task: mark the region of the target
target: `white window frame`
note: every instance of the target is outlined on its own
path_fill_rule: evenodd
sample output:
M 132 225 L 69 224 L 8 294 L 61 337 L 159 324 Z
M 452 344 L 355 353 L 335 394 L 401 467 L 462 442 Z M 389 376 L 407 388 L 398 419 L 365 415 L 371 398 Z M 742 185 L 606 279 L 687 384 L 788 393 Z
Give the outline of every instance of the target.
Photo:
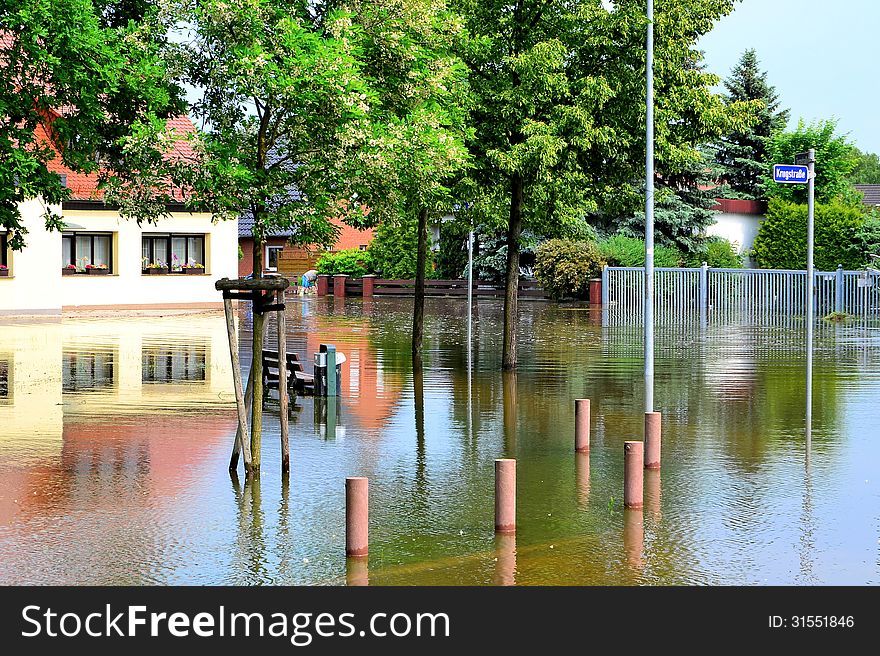
M 270 262 L 269 254 L 270 250 L 274 249 L 279 251 L 279 256 L 282 250 L 283 252 L 284 246 L 272 245 L 266 245 L 265 250 L 264 257 L 265 255 L 264 263 L 264 267 L 267 272 L 277 272 L 278 268 L 277 266 L 273 267 L 269 266 L 269 260 Z M 276 264 L 278 259 L 276 258 Z

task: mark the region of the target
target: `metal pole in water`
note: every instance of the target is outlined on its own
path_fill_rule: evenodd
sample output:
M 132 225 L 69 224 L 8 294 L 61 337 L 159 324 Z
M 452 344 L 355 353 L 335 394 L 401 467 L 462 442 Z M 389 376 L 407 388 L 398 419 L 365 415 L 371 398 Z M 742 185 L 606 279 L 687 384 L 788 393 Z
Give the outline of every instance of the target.
M 814 307 L 814 289 L 815 285 L 814 272 L 814 202 L 815 180 L 815 149 L 808 149 L 808 237 L 807 270 L 808 283 L 807 288 L 807 327 L 806 331 L 807 343 L 806 418 L 806 426 L 810 431 L 812 423 L 812 385 L 813 353 Z
M 653 90 L 653 25 L 654 15 L 653 0 L 647 0 L 647 19 L 646 100 L 646 167 L 645 264 L 644 329 L 645 412 L 653 412 L 654 349 L 653 336 L 654 264 L 654 123 Z

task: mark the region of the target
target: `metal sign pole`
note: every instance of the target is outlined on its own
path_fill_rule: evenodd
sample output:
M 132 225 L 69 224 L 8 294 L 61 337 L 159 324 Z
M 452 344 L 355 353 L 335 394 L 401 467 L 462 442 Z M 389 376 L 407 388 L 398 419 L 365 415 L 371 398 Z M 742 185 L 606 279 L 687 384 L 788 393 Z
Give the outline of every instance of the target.
M 807 326 L 806 330 L 807 346 L 806 417 L 807 434 L 810 435 L 812 420 L 812 388 L 813 356 L 813 338 L 815 305 L 814 243 L 814 201 L 815 179 L 815 149 L 808 149 L 808 220 L 807 231 L 808 235 L 807 254 Z
M 468 318 L 467 332 L 468 352 L 470 353 L 472 334 L 472 312 L 473 290 L 473 251 L 474 231 L 470 230 L 468 238 L 468 290 L 467 294 Z
M 647 0 L 647 17 L 646 102 L 646 201 L 645 224 L 645 284 L 644 307 L 644 346 L 645 412 L 653 412 L 654 368 L 653 302 L 654 298 L 654 136 L 653 49 L 653 29 L 654 13 L 653 0 Z

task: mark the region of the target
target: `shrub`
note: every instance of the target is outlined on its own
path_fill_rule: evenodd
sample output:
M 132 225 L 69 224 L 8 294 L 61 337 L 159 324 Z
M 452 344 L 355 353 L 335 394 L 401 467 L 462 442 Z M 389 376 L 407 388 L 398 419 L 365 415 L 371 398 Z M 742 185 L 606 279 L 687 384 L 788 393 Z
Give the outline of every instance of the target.
M 368 249 L 376 272 L 387 279 L 414 279 L 416 271 L 418 228 L 416 219 L 402 219 L 393 222 L 389 221 L 381 223 L 376 232 L 376 234 Z M 426 274 L 429 278 L 433 270 L 433 254 L 430 250 L 430 240 L 429 249 L 426 260 Z
M 774 198 L 769 202 L 766 219 L 762 222 L 754 244 L 754 255 L 760 268 L 794 269 L 805 269 L 807 250 L 807 206 Z M 833 202 L 829 204 L 815 204 L 815 241 L 814 262 L 817 270 L 832 271 L 840 264 L 846 269 L 856 269 L 863 266 L 866 258 L 859 234 L 866 224 L 862 208 Z
M 554 239 L 543 243 L 538 248 L 536 253 L 535 274 L 537 279 L 550 296 L 557 300 L 568 297 L 587 300 L 589 289 L 589 280 L 600 275 L 605 263 L 596 245 L 590 242 Z
M 698 249 L 688 254 L 686 264 L 690 267 L 700 267 L 704 261 L 711 267 L 718 268 L 742 268 L 743 264 L 742 257 L 736 253 L 736 249 L 728 240 L 718 237 L 711 237 Z
M 317 271 L 322 274 L 334 275 L 346 274 L 356 278 L 373 272 L 373 266 L 372 257 L 369 251 L 362 251 L 356 248 L 332 253 L 326 253 L 320 256 L 317 263 Z
M 873 210 L 865 219 L 863 223 L 858 230 L 856 236 L 858 246 L 866 261 L 868 260 L 868 254 L 880 255 L 880 212 Z
M 609 266 L 640 267 L 645 266 L 645 242 L 641 239 L 618 234 L 610 237 L 598 244 L 601 255 L 607 262 Z M 655 249 L 654 263 L 656 267 L 678 267 L 682 265 L 683 255 L 677 248 L 659 245 Z

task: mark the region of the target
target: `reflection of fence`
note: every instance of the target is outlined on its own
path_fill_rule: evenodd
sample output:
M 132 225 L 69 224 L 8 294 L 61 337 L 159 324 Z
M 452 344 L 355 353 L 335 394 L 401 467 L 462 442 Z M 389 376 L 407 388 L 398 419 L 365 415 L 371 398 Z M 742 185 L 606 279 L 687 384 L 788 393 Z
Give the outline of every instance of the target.
M 806 314 L 807 296 L 807 273 L 799 270 L 715 269 L 704 267 L 697 268 L 659 268 L 655 270 L 655 314 L 659 321 L 693 318 L 708 319 L 724 322 L 750 321 L 782 317 L 802 316 Z M 815 272 L 815 311 L 819 318 L 834 311 L 869 318 L 880 318 L 880 275 L 864 271 L 846 271 L 839 268 L 833 272 Z M 619 310 L 634 318 L 643 312 L 644 269 L 640 267 L 606 267 L 603 272 L 603 305 L 610 310 Z
M 467 280 L 457 279 L 442 280 L 434 279 L 427 279 L 425 283 L 426 296 L 467 296 Z M 411 279 L 383 279 L 375 278 L 373 293 L 376 297 L 381 295 L 396 296 L 410 296 L 414 294 L 415 286 L 415 281 Z M 503 285 L 474 280 L 473 296 L 503 296 L 505 292 Z M 535 280 L 521 280 L 519 284 L 519 297 L 548 298 L 545 292 Z M 345 292 L 347 296 L 362 296 L 363 283 L 361 278 L 347 278 L 345 284 Z

